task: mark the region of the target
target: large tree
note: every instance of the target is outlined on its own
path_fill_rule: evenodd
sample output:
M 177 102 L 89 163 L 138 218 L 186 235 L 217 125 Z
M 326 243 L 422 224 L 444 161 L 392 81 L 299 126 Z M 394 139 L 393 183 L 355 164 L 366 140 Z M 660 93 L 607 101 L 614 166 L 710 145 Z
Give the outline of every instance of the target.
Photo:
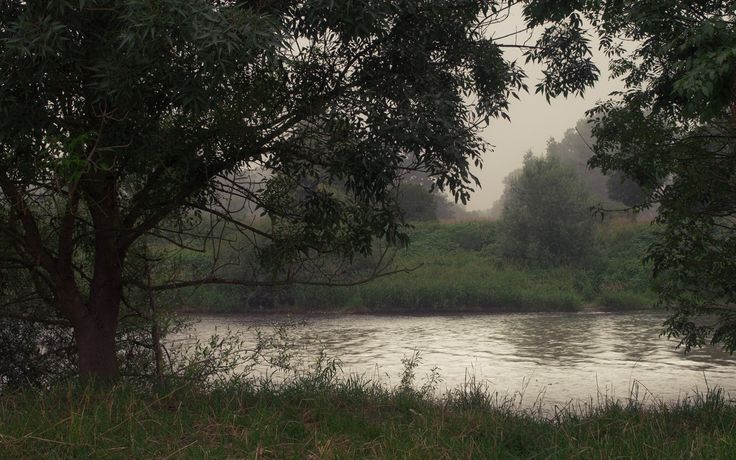
M 661 279 L 661 300 L 674 311 L 666 324 L 668 334 L 679 337 L 686 349 L 709 342 L 720 343 L 732 353 L 736 348 L 736 182 L 736 13 L 732 0 L 660 0 L 630 1 L 609 0 L 578 3 L 572 6 L 583 9 L 602 37 L 602 47 L 610 54 L 613 73 L 625 81 L 626 90 L 590 113 L 595 116 L 596 153 L 590 162 L 606 171 L 619 170 L 643 187 L 647 195 L 639 207 L 658 206 L 660 237 L 649 253 L 656 273 Z
M 114 379 L 119 375 L 115 336 L 127 281 L 124 269 L 132 251 L 143 237 L 177 241 L 197 216 L 221 217 L 271 244 L 262 254 L 275 265 L 303 252 L 328 250 L 344 256 L 371 251 L 371 237 L 401 240 L 401 223 L 392 190 L 412 157 L 411 167 L 427 171 L 437 186 L 465 202 L 474 179 L 468 166 L 480 163 L 485 144 L 478 138 L 479 127 L 493 117 L 505 116 L 509 98 L 525 88 L 523 69 L 503 57 L 503 47 L 517 44 L 494 40 L 489 29 L 507 16 L 509 1 L 408 0 L 346 1 L 111 0 L 6 0 L 0 6 L 0 234 L 12 250 L 14 266 L 22 266 L 45 294 L 44 298 L 73 329 L 80 375 Z M 538 88 L 550 96 L 580 92 L 598 75 L 582 40 L 581 23 L 563 13 L 529 49 L 529 57 L 546 65 L 546 78 Z M 241 202 L 268 215 L 271 228 L 232 220 L 233 195 Z

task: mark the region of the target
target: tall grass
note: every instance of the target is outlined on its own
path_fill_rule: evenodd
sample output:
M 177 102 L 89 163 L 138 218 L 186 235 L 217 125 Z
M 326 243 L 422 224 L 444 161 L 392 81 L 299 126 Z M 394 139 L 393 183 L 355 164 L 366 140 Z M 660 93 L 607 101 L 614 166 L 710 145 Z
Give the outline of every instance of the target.
M 356 287 L 335 289 L 308 287 L 294 289 L 296 304 L 309 308 L 331 307 L 338 308 L 342 306 L 352 310 L 379 311 L 411 311 L 512 310 L 516 311 L 563 310 L 577 310 L 584 300 L 571 289 L 566 289 L 554 279 L 535 279 L 520 270 L 498 270 L 486 265 L 475 263 L 468 266 L 428 266 L 419 273 L 399 274 Z
M 397 267 L 420 267 L 409 273 L 401 273 L 357 286 L 347 287 L 293 286 L 275 294 L 273 305 L 263 306 L 253 305 L 252 298 L 263 294 L 250 289 L 234 287 L 204 287 L 186 292 L 182 299 L 183 308 L 211 311 L 244 311 L 256 308 L 300 310 L 305 309 L 375 312 L 408 311 L 572 311 L 592 307 L 607 310 L 643 309 L 651 307 L 656 301 L 649 267 L 641 262 L 653 230 L 649 224 L 619 224 L 602 226 L 598 233 L 597 252 L 588 265 L 581 267 L 565 266 L 546 268 L 510 263 L 497 256 L 498 232 L 496 222 L 464 222 L 451 224 L 423 223 L 414 227 L 409 248 L 398 252 L 396 258 Z
M 501 397 L 473 381 L 438 398 L 407 384 L 391 389 L 358 377 L 340 378 L 332 373 L 297 378 L 281 386 L 233 383 L 206 391 L 191 385 L 153 391 L 128 385 L 99 387 L 71 384 L 44 391 L 25 390 L 0 396 L 0 451 L 3 458 L 356 458 L 703 458 L 732 458 L 736 448 L 736 408 L 718 389 L 671 405 L 646 406 L 635 401 L 609 401 L 579 410 L 568 408 L 547 413 L 536 410 L 520 410 L 513 398 Z

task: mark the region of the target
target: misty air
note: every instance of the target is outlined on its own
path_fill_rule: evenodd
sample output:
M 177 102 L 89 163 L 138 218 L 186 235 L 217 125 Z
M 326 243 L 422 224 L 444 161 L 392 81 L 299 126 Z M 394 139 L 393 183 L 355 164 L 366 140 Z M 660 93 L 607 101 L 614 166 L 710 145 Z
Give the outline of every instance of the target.
M 353 0 L 3 0 L 0 13 L 0 458 L 257 458 L 736 458 L 736 111 L 736 8 L 731 1 Z

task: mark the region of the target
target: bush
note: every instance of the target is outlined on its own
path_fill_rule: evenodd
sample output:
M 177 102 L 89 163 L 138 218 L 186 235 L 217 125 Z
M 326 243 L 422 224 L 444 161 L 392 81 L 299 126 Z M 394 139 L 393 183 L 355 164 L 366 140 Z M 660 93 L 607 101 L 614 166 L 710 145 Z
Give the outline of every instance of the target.
M 590 196 L 573 169 L 561 164 L 555 157 L 537 158 L 528 154 L 524 160 L 524 165 L 520 173 L 509 177 L 503 199 L 503 209 L 500 222 L 502 255 L 509 259 L 540 266 L 585 265 L 590 261 L 595 241 L 595 224 L 590 209 Z

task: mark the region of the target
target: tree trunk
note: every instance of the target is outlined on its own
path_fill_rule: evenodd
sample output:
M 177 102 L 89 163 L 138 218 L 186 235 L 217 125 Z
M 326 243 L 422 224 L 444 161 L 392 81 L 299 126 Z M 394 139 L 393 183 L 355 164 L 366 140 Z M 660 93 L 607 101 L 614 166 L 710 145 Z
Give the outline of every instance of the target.
M 736 74 L 735 72 L 732 78 L 730 107 L 732 126 L 736 128 Z
M 83 379 L 114 380 L 119 379 L 119 367 L 117 358 L 116 335 L 119 311 L 123 296 L 123 270 L 125 253 L 120 251 L 118 245 L 119 229 L 119 219 L 115 181 L 111 175 L 97 172 L 85 182 L 86 199 L 95 229 L 94 239 L 95 243 L 93 268 L 85 316 L 79 321 L 73 322 L 79 357 L 79 374 Z
M 96 249 L 93 274 L 90 286 L 89 300 L 85 303 L 83 316 L 72 321 L 78 354 L 79 375 L 84 379 L 107 380 L 115 380 L 119 378 L 119 366 L 117 358 L 116 336 L 119 310 L 123 295 L 122 262 L 109 239 L 98 237 L 96 243 Z
M 81 379 L 93 379 L 97 381 L 113 381 L 119 379 L 119 370 L 115 337 L 116 333 L 116 321 L 112 324 L 108 321 L 101 321 L 91 315 L 84 318 L 74 325 L 74 336 L 78 353 L 78 369 Z
M 150 256 L 147 241 L 144 240 L 143 248 L 144 256 L 144 268 L 146 277 L 149 312 L 151 320 L 151 333 L 154 363 L 155 381 L 158 385 L 163 386 L 164 382 L 163 369 L 163 350 L 161 340 L 161 330 L 156 305 L 154 293 L 152 289 L 153 283 L 151 269 L 149 261 Z
M 85 301 L 79 294 L 74 286 L 74 279 L 66 283 L 57 293 L 57 299 L 62 311 L 71 323 L 77 354 L 78 374 L 83 379 L 108 380 L 116 380 L 119 376 L 116 342 L 115 340 L 117 328 L 119 306 L 122 296 L 122 291 L 119 283 L 108 283 L 105 289 L 103 283 L 97 283 L 97 287 L 89 301 Z M 112 278 L 119 278 L 119 274 L 113 269 Z
M 78 364 L 80 377 L 84 379 L 107 380 L 115 380 L 119 378 L 119 364 L 117 358 L 116 336 L 119 309 L 122 298 L 122 273 L 117 263 L 103 263 L 96 263 L 90 291 L 90 299 L 85 306 L 86 314 L 72 323 L 78 352 Z M 96 254 L 96 261 L 104 259 L 104 255 Z

